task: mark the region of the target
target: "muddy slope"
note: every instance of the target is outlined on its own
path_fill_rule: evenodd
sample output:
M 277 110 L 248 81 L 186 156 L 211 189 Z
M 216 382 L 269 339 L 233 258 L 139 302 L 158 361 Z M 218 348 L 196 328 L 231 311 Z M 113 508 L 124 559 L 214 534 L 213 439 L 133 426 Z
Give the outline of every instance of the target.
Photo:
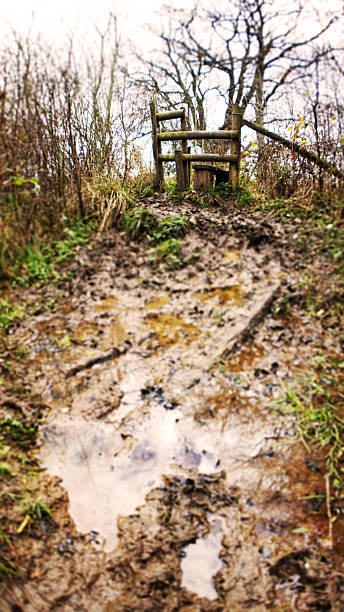
M 291 255 L 283 228 L 272 220 L 232 209 L 211 210 L 180 203 L 172 205 L 163 198 L 144 203 L 159 215 L 186 214 L 193 228 L 183 240 L 182 267 L 166 270 L 164 264 L 152 266 L 149 244 L 129 242 L 123 233 L 100 238 L 91 252 L 84 251 L 70 267 L 77 272 L 76 279 L 61 285 L 55 313 L 37 314 L 14 331 L 19 342 L 30 352 L 26 367 L 27 382 L 47 406 L 41 429 L 39 457 L 54 505 L 54 530 L 41 525 L 20 553 L 31 560 L 25 577 L 1 587 L 4 610 L 198 611 L 269 610 L 344 610 L 344 595 L 342 518 L 335 523 L 335 549 L 329 547 L 327 510 L 323 497 L 313 497 L 325 489 L 322 475 L 301 445 L 295 444 L 295 424 L 273 411 L 270 403 L 279 396 L 281 382 L 292 378 L 320 347 L 333 341 L 294 305 L 288 317 L 272 316 L 272 306 L 298 277 L 301 262 Z

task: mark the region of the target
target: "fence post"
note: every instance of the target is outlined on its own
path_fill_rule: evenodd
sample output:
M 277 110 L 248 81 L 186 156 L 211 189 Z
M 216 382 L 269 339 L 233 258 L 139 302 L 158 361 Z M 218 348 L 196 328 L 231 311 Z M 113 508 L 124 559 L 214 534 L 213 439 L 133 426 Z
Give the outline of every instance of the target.
M 240 106 L 236 104 L 232 104 L 232 130 L 239 130 L 239 136 L 231 141 L 231 154 L 236 156 L 236 160 L 230 164 L 230 168 L 229 177 L 231 185 L 233 189 L 237 189 L 239 184 L 240 161 L 241 145 L 241 137 L 242 115 L 242 110 Z
M 152 132 L 153 153 L 154 161 L 154 189 L 164 190 L 164 178 L 163 163 L 159 159 L 159 155 L 161 152 L 161 142 L 159 142 L 157 137 L 158 129 L 158 125 L 156 115 L 156 105 L 153 100 L 150 105 L 151 112 Z
M 175 150 L 175 156 L 176 170 L 178 189 L 180 191 L 184 191 L 186 187 L 187 177 L 186 179 L 185 164 L 182 158 L 182 154 L 183 154 L 181 150 L 177 150 L 176 152 Z
M 185 189 L 190 186 L 190 174 L 189 169 L 190 163 L 189 165 L 187 161 L 183 160 L 184 182 L 184 189 Z M 185 109 L 184 108 L 183 116 L 181 120 L 181 130 L 186 132 L 187 128 L 187 124 L 186 120 Z M 188 145 L 186 140 L 182 142 L 182 153 L 187 155 L 188 151 Z

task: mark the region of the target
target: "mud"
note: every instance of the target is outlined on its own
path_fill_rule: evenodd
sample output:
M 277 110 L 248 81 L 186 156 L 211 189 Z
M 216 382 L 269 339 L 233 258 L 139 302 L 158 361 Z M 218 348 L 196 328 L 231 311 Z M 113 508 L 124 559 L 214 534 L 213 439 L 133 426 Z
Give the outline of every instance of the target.
M 278 245 L 284 231 L 277 224 L 253 217 L 245 220 L 238 213 L 203 211 L 179 204 L 178 214 L 187 214 L 195 229 L 184 239 L 183 250 L 185 258 L 197 250 L 200 256 L 197 262 L 173 271 L 149 266 L 146 245 L 127 243 L 123 234 L 110 239 L 74 265 L 79 267 L 78 278 L 63 289 L 64 295 L 56 312 L 40 314 L 16 329 L 16 339 L 28 350 L 27 379 L 47 407 L 41 430 L 40 460 L 47 477 L 57 477 L 68 496 L 68 513 L 76 527 L 50 537 L 46 551 L 39 550 L 31 563 L 40 573 L 39 581 L 14 582 L 9 590 L 3 588 L 4 610 L 63 610 L 146 611 L 333 610 L 344 610 L 343 542 L 341 517 L 334 526 L 336 549 L 329 548 L 326 504 L 315 507 L 308 499 L 325 488 L 322 475 L 312 468 L 304 448 L 296 443 L 295 423 L 275 413 L 269 404 L 279 394 L 281 381 L 290 379 L 327 338 L 296 309 L 287 318 L 273 317 L 268 309 L 283 289 L 286 276 L 296 273 L 287 269 Z M 152 201 L 150 207 L 160 214 L 171 214 L 171 203 Z

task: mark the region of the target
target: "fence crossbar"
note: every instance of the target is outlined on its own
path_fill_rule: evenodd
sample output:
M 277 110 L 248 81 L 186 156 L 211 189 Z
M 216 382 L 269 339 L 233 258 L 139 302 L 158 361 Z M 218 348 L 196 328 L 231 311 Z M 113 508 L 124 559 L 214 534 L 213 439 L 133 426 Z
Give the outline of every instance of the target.
M 251 129 L 275 141 L 280 143 L 292 151 L 316 164 L 321 168 L 329 172 L 339 178 L 344 179 L 344 173 L 339 170 L 327 161 L 322 159 L 314 153 L 309 151 L 297 143 L 289 140 L 260 126 L 254 122 L 244 119 L 243 120 L 243 125 L 245 125 Z

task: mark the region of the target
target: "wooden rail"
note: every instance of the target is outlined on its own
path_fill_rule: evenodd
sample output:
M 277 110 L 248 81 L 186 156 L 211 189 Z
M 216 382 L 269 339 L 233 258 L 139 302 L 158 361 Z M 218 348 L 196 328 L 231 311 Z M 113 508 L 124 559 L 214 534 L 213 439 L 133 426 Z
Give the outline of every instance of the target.
M 243 119 L 243 124 L 252 129 L 283 145 L 292 151 L 305 158 L 313 162 L 323 169 L 329 172 L 339 178 L 344 178 L 344 174 L 328 162 L 322 159 L 312 152 L 307 150 L 299 144 L 282 137 L 277 134 L 266 129 L 251 121 Z
M 202 187 L 202 179 L 208 187 L 212 183 L 214 176 L 219 175 L 222 182 L 224 175 L 228 176 L 228 181 L 234 189 L 238 188 L 241 146 L 241 129 L 243 125 L 279 143 L 339 178 L 344 179 L 344 174 L 328 162 L 300 145 L 264 128 L 256 123 L 243 118 L 243 110 L 236 104 L 232 104 L 232 129 L 215 131 L 195 131 L 187 130 L 186 114 L 184 109 L 162 112 L 157 112 L 155 103 L 151 102 L 151 111 L 153 150 L 155 168 L 154 185 L 156 189 L 164 190 L 164 174 L 163 163 L 174 161 L 176 165 L 177 182 L 179 190 L 183 191 L 190 185 L 191 177 L 191 162 L 216 162 L 229 163 L 229 170 L 227 174 L 209 166 L 207 167 L 197 166 L 194 169 L 195 178 L 194 182 L 196 188 Z M 230 141 L 231 154 L 222 155 L 209 153 L 201 154 L 191 154 L 187 142 L 189 140 L 208 140 L 226 140 Z M 181 130 L 171 131 L 160 131 L 158 123 L 171 119 L 181 119 Z M 161 143 L 169 141 L 181 141 L 181 150 L 177 150 L 174 154 L 162 154 Z
M 157 134 L 158 141 L 168 141 L 187 140 L 192 139 L 196 140 L 217 139 L 239 139 L 239 130 L 224 130 L 222 131 L 214 131 L 210 132 L 200 131 L 183 131 L 163 132 Z
M 232 124 L 232 130 L 206 131 L 192 131 L 187 129 L 186 115 L 184 109 L 173 111 L 157 112 L 155 103 L 151 102 L 152 139 L 155 170 L 154 181 L 154 187 L 163 191 L 164 186 L 164 174 L 163 163 L 172 161 L 176 162 L 176 170 L 178 187 L 182 192 L 190 185 L 191 177 L 191 162 L 216 162 L 229 163 L 228 180 L 234 189 L 238 187 L 241 143 L 240 145 L 242 118 L 242 111 L 237 105 L 233 105 Z M 230 140 L 231 155 L 210 154 L 191 154 L 187 142 L 189 140 Z M 181 119 L 181 130 L 175 131 L 160 131 L 158 123 L 171 119 Z M 181 150 L 177 150 L 174 154 L 162 154 L 161 142 L 181 141 Z M 197 167 L 194 171 L 196 176 L 201 177 L 201 168 Z M 201 187 L 201 183 L 196 182 L 195 187 Z
M 192 161 L 225 162 L 234 163 L 236 160 L 236 156 L 232 155 L 207 154 L 183 154 L 182 158 L 187 161 Z M 162 161 L 167 162 L 175 161 L 175 154 L 159 154 L 158 159 Z

